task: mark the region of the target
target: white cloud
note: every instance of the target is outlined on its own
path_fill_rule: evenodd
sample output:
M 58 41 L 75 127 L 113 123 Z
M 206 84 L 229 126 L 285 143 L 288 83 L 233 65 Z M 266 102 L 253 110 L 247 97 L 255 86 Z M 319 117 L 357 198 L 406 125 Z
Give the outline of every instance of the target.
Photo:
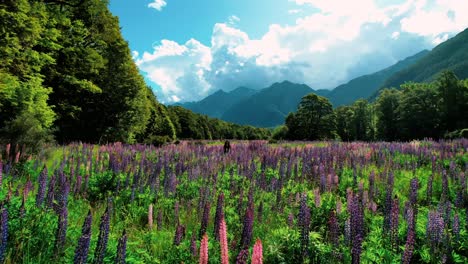
M 231 15 L 228 19 L 228 24 L 232 25 L 236 25 L 239 21 L 240 23 L 240 18 L 235 15 Z
M 298 14 L 302 12 L 302 10 L 298 9 L 290 9 L 292 10 L 288 10 L 288 14 Z
M 132 51 L 132 59 L 135 60 L 139 57 L 139 52 L 137 51 Z
M 208 46 L 192 39 L 183 44 L 168 40 L 163 40 L 155 46 L 152 52 L 144 52 L 137 60 L 138 65 L 151 81 L 161 87 L 157 91 L 158 96 L 163 102 L 190 101 L 199 100 L 217 89 L 229 90 L 241 86 L 256 88 L 263 88 L 276 81 L 289 80 L 294 82 L 305 83 L 316 89 L 323 88 L 332 88 L 357 76 L 377 71 L 426 48 L 431 48 L 468 26 L 468 0 L 412 0 L 399 4 L 391 4 L 381 5 L 382 1 L 367 0 L 357 1 L 327 0 L 290 0 L 297 3 L 299 8 L 303 5 L 310 5 L 321 11 L 306 15 L 303 10 L 295 24 L 286 26 L 275 24 L 270 25 L 268 30 L 260 39 L 251 39 L 247 33 L 233 26 L 240 20 L 235 16 L 231 16 L 226 23 L 214 24 L 211 41 Z
M 149 8 L 153 8 L 159 11 L 161 11 L 163 7 L 165 7 L 167 4 L 165 0 L 153 0 L 155 1 L 149 4 L 148 5 Z

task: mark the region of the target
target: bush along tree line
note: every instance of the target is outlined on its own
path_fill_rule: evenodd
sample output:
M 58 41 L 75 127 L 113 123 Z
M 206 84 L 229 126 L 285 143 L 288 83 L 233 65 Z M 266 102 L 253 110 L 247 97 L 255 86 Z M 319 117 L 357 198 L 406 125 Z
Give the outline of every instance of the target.
M 74 141 L 97 142 L 127 142 L 161 143 L 177 138 L 215 139 L 224 138 L 255 139 L 269 137 L 267 130 L 238 126 L 191 113 L 181 109 L 168 109 L 157 101 L 151 90 L 145 83 L 132 59 L 128 45 L 121 35 L 118 18 L 109 13 L 107 0 L 5 0 L 0 3 L 0 140 L 7 142 L 24 144 L 29 147 L 38 146 L 54 138 L 61 143 Z
M 340 139 L 346 141 L 372 141 L 376 140 L 391 141 L 431 138 L 435 139 L 468 137 L 468 80 L 459 80 L 453 72 L 445 71 L 440 74 L 437 79 L 430 83 L 407 83 L 396 89 L 383 89 L 375 101 L 371 103 L 364 99 L 358 100 L 351 105 L 343 106 L 333 109 L 329 101 L 325 98 L 314 94 L 310 94 L 302 98 L 297 111 L 288 115 L 285 121 L 285 125 L 274 129 L 272 137 L 276 139 L 309 140 Z

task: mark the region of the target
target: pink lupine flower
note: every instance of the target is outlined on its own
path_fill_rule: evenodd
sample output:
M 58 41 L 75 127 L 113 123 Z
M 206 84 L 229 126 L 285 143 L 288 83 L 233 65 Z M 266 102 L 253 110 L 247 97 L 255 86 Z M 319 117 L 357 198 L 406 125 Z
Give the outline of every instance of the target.
M 153 204 L 150 204 L 148 210 L 148 226 L 151 230 L 153 226 Z
M 228 264 L 229 262 L 228 250 L 227 233 L 227 229 L 226 224 L 224 218 L 222 218 L 220 223 L 219 234 L 220 243 L 221 249 L 221 264 Z
M 253 249 L 252 260 L 251 264 L 263 264 L 263 256 L 262 243 L 260 239 L 257 239 L 256 243 L 255 244 Z
M 202 239 L 201 242 L 200 249 L 200 253 L 199 264 L 208 264 L 208 238 L 206 234 L 204 234 Z

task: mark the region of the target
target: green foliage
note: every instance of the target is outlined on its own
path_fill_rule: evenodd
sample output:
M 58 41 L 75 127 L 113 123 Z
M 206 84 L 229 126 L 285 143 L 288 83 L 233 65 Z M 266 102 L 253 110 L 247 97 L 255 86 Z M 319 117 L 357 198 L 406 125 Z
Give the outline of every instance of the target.
M 324 97 L 311 93 L 311 94 L 304 96 L 301 101 L 297 112 L 289 114 L 286 119 L 286 125 L 288 128 L 288 136 L 290 139 L 311 140 L 316 140 L 331 139 L 335 138 L 336 118 L 329 100 Z

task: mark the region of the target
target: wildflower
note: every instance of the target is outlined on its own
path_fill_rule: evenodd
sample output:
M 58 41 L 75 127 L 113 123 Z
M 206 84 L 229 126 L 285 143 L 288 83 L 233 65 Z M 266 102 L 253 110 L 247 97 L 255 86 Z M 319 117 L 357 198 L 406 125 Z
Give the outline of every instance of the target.
M 45 165 L 42 171 L 39 176 L 38 180 L 39 184 L 38 185 L 38 189 L 36 197 L 36 206 L 41 207 L 46 193 L 46 189 L 48 173 L 47 168 Z
M 149 229 L 152 229 L 153 225 L 153 204 L 150 204 L 148 210 L 148 225 Z
M 411 228 L 408 233 L 407 236 L 406 244 L 405 245 L 405 249 L 402 258 L 402 262 L 403 264 L 407 264 L 411 263 L 411 259 L 413 254 L 415 241 L 415 233 L 414 228 Z
M 56 234 L 55 249 L 56 257 L 60 257 L 58 256 L 61 255 L 65 241 L 67 229 L 68 221 L 68 210 L 66 204 L 65 206 L 61 206 L 59 214 L 58 223 Z
M 204 234 L 202 239 L 201 242 L 200 247 L 200 251 L 199 264 L 208 264 L 208 238 L 206 234 Z
M 247 264 L 248 256 L 249 254 L 248 249 L 242 249 L 239 253 L 236 259 L 236 264 Z
M 204 208 L 201 222 L 201 226 L 199 232 L 199 237 L 202 238 L 202 237 L 206 232 L 209 220 L 210 207 L 210 203 L 208 202 L 206 202 Z
M 220 224 L 219 237 L 220 241 L 221 253 L 221 264 L 229 264 L 228 248 L 227 235 L 227 229 L 225 220 L 222 217 Z
M 262 243 L 260 239 L 257 239 L 257 240 L 254 246 L 252 256 L 252 264 L 263 264 L 263 254 Z
M 126 253 L 127 235 L 125 229 L 124 229 L 121 237 L 119 238 L 118 243 L 117 250 L 116 263 L 119 264 L 125 264 L 126 262 Z
M 174 239 L 174 244 L 175 246 L 179 246 L 185 236 L 185 226 L 178 224 L 176 228 Z
M 214 231 L 215 239 L 218 240 L 220 239 L 220 233 L 219 235 L 220 229 L 220 222 L 224 217 L 224 213 L 223 209 L 224 205 L 224 193 L 221 192 L 218 196 L 216 210 L 214 222 Z
M 77 264 L 87 263 L 87 258 L 90 244 L 91 236 L 91 230 L 92 218 L 91 211 L 89 211 L 87 216 L 83 224 L 81 237 L 79 239 L 78 244 L 75 251 L 74 263 Z
M 245 213 L 244 218 L 243 225 L 243 229 L 241 239 L 241 249 L 245 249 L 249 248 L 252 239 L 253 225 L 254 220 L 253 217 L 253 207 L 249 206 L 248 206 Z
M 0 216 L 0 263 L 3 263 L 5 260 L 5 256 L 7 243 L 8 237 L 8 213 L 7 208 L 3 205 L 2 205 L 0 211 L 1 209 Z
M 108 239 L 110 224 L 110 220 L 109 207 L 107 207 L 104 213 L 101 217 L 101 221 L 100 223 L 98 240 L 97 245 L 95 250 L 94 261 L 96 263 L 103 263 L 104 257 L 106 252 Z

